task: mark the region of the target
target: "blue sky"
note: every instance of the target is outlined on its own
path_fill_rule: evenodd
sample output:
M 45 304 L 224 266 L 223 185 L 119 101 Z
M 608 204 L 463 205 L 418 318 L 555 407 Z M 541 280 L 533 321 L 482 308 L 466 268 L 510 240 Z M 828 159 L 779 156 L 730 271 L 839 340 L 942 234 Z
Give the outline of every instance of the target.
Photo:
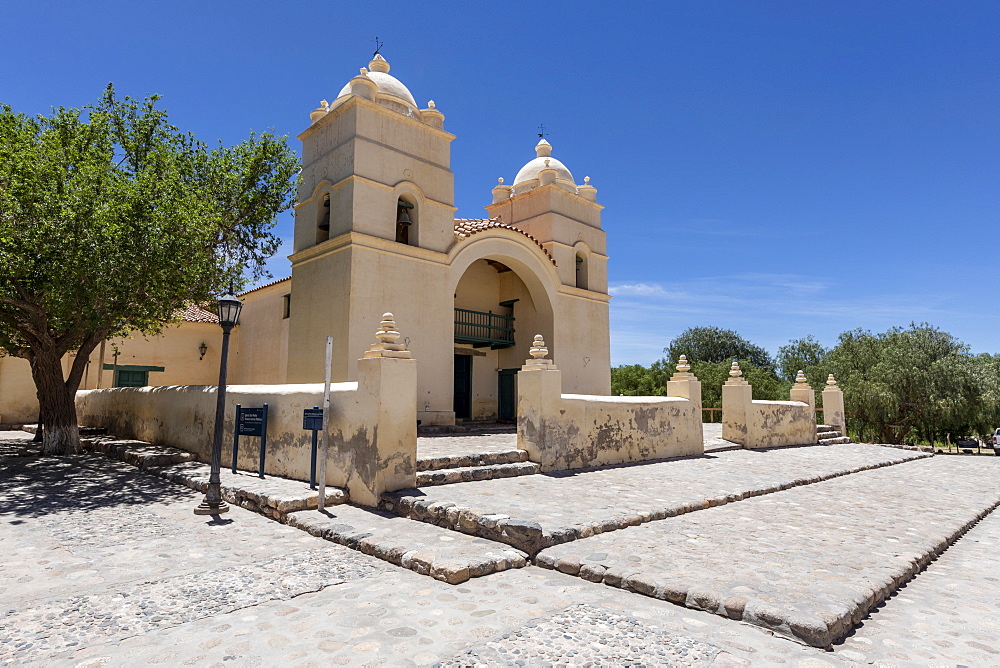
M 859 327 L 876 331 L 925 320 L 961 338 L 976 352 L 1000 353 L 997 281 L 1000 195 L 1000 2 L 655 2 L 648 3 L 308 2 L 4 2 L 0 51 L 0 101 L 29 114 L 94 102 L 108 81 L 130 96 L 160 93 L 174 123 L 207 141 L 240 142 L 252 128 L 296 137 L 321 98 L 331 99 L 371 56 L 375 35 L 385 42 L 382 52 L 421 105 L 434 98 L 451 133 L 458 217 L 481 217 L 499 175 L 508 181 L 533 155 L 536 127 L 544 122 L 556 157 L 599 189 L 610 256 L 612 363 L 650 363 L 685 327 L 727 327 L 772 351 L 790 339 L 812 334 L 829 346 L 843 330 Z M 287 248 L 269 264 L 276 277 L 288 275 Z M 290 240 L 291 215 L 280 218 L 278 234 Z

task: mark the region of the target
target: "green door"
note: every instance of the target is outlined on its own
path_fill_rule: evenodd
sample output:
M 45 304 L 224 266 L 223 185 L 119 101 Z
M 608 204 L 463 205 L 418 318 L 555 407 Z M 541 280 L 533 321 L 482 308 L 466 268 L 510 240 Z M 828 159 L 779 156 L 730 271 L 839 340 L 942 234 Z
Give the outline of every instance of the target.
M 466 355 L 454 355 L 454 397 L 453 408 L 456 419 L 471 419 L 472 415 L 472 356 Z
M 148 385 L 148 371 L 142 370 L 118 369 L 116 374 L 114 387 L 142 387 Z
M 510 369 L 500 369 L 498 372 L 498 420 L 503 421 L 513 421 L 516 416 L 516 375 L 519 370 L 517 367 Z

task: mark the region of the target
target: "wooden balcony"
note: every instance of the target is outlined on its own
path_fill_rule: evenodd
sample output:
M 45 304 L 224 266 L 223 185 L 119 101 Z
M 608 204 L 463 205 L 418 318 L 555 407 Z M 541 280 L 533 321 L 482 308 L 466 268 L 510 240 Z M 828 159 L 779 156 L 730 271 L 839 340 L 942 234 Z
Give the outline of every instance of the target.
M 514 346 L 514 317 L 506 315 L 455 308 L 454 313 L 454 343 L 470 344 L 475 348 L 486 347 L 493 349 L 508 348 Z

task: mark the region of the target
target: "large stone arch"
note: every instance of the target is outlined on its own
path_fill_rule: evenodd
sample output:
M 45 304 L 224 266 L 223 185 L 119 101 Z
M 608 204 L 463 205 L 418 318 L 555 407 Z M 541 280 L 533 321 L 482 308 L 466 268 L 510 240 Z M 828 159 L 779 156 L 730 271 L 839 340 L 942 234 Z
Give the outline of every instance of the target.
M 556 298 L 559 279 L 551 258 L 531 239 L 517 231 L 500 228 L 483 231 L 459 243 L 450 253 L 447 289 L 454 297 L 456 309 L 472 309 L 481 315 L 489 308 L 495 314 L 514 316 L 514 341 L 509 345 L 499 342 L 494 345 L 464 341 L 457 334 L 453 367 L 455 407 L 459 418 L 488 419 L 494 416 L 508 420 L 513 414 L 513 375 L 527 357 L 533 336 L 540 333 L 556 348 L 554 320 Z M 469 393 L 467 416 L 460 398 Z M 472 295 L 479 295 L 480 302 L 475 305 L 468 303 Z M 468 317 L 467 311 L 456 311 L 456 321 L 461 315 Z M 488 303 L 493 293 L 501 296 Z M 505 306 L 512 296 L 515 303 Z

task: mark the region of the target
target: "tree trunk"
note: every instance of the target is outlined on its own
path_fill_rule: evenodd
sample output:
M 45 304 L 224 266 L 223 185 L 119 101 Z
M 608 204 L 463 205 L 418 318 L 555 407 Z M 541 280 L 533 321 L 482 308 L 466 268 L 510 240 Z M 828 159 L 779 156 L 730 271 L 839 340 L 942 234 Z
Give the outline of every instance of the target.
M 75 404 L 76 384 L 71 388 L 63 376 L 61 357 L 55 349 L 40 352 L 36 351 L 31 362 L 32 373 L 35 383 L 43 425 L 42 454 L 51 455 L 76 454 L 80 449 L 80 443 Z

